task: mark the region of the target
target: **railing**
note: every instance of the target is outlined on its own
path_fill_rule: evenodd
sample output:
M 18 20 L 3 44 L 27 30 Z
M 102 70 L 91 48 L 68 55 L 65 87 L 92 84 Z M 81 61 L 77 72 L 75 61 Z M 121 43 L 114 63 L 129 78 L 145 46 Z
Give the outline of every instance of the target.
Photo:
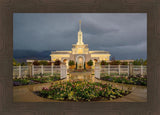
M 143 75 L 147 75 L 147 66 L 140 65 L 142 66 L 139 65 L 137 66 L 138 65 L 133 65 L 133 75 L 139 74 Z
M 31 65 L 33 66 L 13 66 L 13 77 L 15 78 L 19 77 L 19 78 L 23 77 L 34 76 L 43 75 L 47 75 L 60 74 L 61 68 L 60 66 L 45 66 L 43 65 L 37 66 Z
M 147 75 L 147 66 L 141 65 L 103 65 L 102 67 L 101 65 L 101 69 L 100 73 L 110 75 L 114 74 L 117 75 L 137 75 L 138 74 L 143 75 Z
M 29 67 L 27 66 L 13 66 L 13 77 L 24 77 L 29 75 Z

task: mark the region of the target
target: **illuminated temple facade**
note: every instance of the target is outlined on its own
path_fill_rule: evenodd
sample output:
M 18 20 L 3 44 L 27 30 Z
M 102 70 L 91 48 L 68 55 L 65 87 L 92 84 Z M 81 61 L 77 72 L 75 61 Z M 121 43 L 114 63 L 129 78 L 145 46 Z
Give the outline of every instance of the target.
M 85 64 L 90 60 L 94 61 L 93 62 L 93 67 L 95 64 L 95 62 L 99 62 L 103 60 L 108 61 L 109 63 L 110 59 L 110 55 L 111 56 L 109 52 L 107 51 L 89 51 L 88 44 L 84 44 L 83 39 L 83 34 L 81 30 L 81 20 L 79 23 L 78 40 L 76 44 L 72 44 L 72 50 L 70 51 L 52 51 L 50 55 L 51 57 L 51 61 L 53 62 L 57 59 L 62 61 L 60 62 L 66 62 L 67 67 L 68 65 L 69 60 L 73 60 L 76 64 L 77 62 L 77 68 L 82 68 L 82 69 L 84 68 L 84 64 Z

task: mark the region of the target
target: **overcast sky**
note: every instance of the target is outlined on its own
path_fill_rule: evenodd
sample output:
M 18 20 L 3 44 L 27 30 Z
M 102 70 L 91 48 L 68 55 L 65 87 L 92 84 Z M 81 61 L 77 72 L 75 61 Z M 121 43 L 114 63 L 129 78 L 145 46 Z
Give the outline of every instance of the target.
M 147 17 L 146 13 L 14 13 L 13 22 L 13 43 L 14 49 L 34 50 L 38 51 L 51 50 L 71 50 L 73 44 L 77 43 L 77 35 L 79 28 L 79 20 L 81 20 L 82 26 L 83 38 L 83 42 L 88 45 L 90 50 L 105 50 L 110 52 L 112 56 L 113 56 L 117 59 L 134 59 L 141 58 L 146 59 L 147 55 Z

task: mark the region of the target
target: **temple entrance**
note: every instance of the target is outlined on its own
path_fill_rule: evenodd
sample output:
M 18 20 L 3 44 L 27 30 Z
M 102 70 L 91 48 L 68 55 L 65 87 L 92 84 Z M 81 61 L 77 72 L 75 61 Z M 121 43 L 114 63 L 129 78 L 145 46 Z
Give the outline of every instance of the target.
M 80 57 L 78 59 L 78 69 L 83 69 L 83 59 L 84 58 Z
M 77 63 L 77 69 L 84 69 L 84 63 L 85 61 L 84 56 L 80 56 L 82 55 L 78 56 L 77 57 L 77 61 L 76 59 Z

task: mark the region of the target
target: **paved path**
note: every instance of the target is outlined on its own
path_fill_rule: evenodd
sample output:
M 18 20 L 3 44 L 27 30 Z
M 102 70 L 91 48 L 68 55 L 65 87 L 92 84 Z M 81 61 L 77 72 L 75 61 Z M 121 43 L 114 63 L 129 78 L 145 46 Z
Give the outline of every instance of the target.
M 60 101 L 56 101 L 49 99 L 47 99 L 40 97 L 33 93 L 35 91 L 41 90 L 44 87 L 48 87 L 52 84 L 50 83 L 45 83 L 41 84 L 29 85 L 23 86 L 19 86 L 13 87 L 13 101 L 16 102 L 58 102 Z M 121 97 L 122 98 L 118 98 L 113 100 L 109 100 L 109 101 L 107 99 L 107 102 L 145 102 L 147 101 L 147 88 L 148 87 L 144 86 L 128 85 L 124 84 L 108 82 L 100 80 L 95 79 L 92 75 L 92 77 L 90 76 L 89 80 L 91 80 L 95 82 L 96 81 L 104 83 L 110 83 L 115 87 L 126 89 L 130 88 L 131 90 L 132 88 L 132 92 L 129 95 Z M 74 75 L 77 78 L 81 79 L 81 76 L 83 80 L 84 76 L 82 75 L 78 76 Z M 62 82 L 68 79 L 69 78 L 62 80 Z M 85 79 L 87 79 L 86 77 L 85 75 Z M 71 77 L 70 75 L 69 77 Z M 55 81 L 54 83 L 56 83 Z

